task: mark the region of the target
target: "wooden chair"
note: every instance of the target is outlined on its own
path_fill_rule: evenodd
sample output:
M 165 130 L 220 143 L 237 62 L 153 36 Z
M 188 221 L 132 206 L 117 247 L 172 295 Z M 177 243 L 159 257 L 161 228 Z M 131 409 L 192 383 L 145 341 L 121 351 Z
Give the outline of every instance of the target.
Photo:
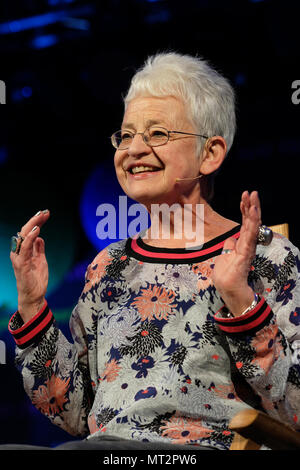
M 270 226 L 268 227 L 274 231 L 272 232 L 276 232 L 286 237 L 287 238 L 289 238 L 289 224 L 287 223 L 276 225 Z
M 243 410 L 233 417 L 229 425 L 230 429 L 235 432 L 235 436 L 230 448 L 230 450 L 259 450 L 263 445 L 272 450 L 300 450 L 300 433 L 296 431 L 289 426 L 275 419 L 264 413 L 250 408 Z
M 296 431 L 289 426 L 261 412 L 254 409 L 245 409 L 234 416 L 229 425 L 230 429 L 235 432 L 235 437 L 229 450 L 258 450 L 263 445 L 273 450 L 293 450 L 300 449 L 300 433 Z M 275 225 L 268 227 L 289 239 L 289 226 L 287 222 L 282 224 Z

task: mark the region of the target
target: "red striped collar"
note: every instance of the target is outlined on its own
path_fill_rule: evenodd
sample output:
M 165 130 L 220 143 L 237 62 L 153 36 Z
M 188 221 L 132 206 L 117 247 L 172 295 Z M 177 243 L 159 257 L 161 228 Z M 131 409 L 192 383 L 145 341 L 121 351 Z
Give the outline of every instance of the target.
M 128 238 L 126 246 L 126 251 L 128 255 L 142 261 L 157 263 L 168 263 L 172 264 L 181 263 L 194 263 L 206 260 L 221 253 L 225 240 L 230 237 L 239 238 L 241 225 L 238 225 L 229 231 L 205 243 L 200 247 L 196 247 L 192 249 L 180 248 L 173 248 L 175 249 L 156 247 L 146 244 L 141 237 L 137 236 L 136 238 Z

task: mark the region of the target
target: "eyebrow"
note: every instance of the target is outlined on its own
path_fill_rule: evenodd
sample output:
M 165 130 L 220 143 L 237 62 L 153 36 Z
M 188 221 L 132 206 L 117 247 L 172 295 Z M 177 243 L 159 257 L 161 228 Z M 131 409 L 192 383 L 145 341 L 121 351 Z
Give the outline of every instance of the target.
M 146 121 L 146 128 L 148 128 L 154 125 L 158 125 L 162 126 L 161 121 L 157 120 L 149 119 L 151 120 Z M 130 129 L 135 130 L 135 125 L 129 122 L 130 123 L 125 123 L 122 125 L 122 129 L 127 128 L 125 129 Z

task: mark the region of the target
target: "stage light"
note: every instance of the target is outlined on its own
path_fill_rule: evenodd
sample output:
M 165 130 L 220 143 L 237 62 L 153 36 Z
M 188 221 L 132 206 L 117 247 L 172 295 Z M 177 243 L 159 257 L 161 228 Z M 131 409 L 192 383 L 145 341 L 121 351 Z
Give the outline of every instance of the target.
M 140 231 L 147 228 L 150 222 L 146 208 L 136 203 L 125 195 L 120 186 L 115 175 L 113 164 L 110 166 L 100 166 L 95 169 L 85 183 L 82 193 L 80 203 L 80 214 L 82 226 L 88 239 L 95 248 L 99 251 L 111 243 L 134 235 L 136 231 Z
M 97 167 L 87 180 L 84 186 L 80 202 L 80 215 L 83 228 L 88 239 L 95 248 L 99 251 L 109 244 L 109 242 L 116 241 L 118 240 L 100 240 L 97 235 L 96 231 L 96 227 L 99 220 L 96 215 L 96 211 L 98 206 L 103 203 L 112 203 L 116 208 L 117 204 L 118 196 L 122 191 L 114 174 L 113 164 L 111 168 Z
M 30 98 L 32 95 L 32 88 L 28 86 L 25 86 L 21 91 L 22 94 L 24 98 Z
M 24 86 L 23 88 L 19 88 L 12 90 L 11 96 L 11 100 L 14 102 L 16 102 L 23 101 L 23 100 L 31 98 L 33 92 L 31 87 L 29 86 Z
M 48 0 L 48 5 L 51 6 L 56 6 L 62 4 L 69 4 L 74 2 L 74 0 Z
M 51 34 L 47 35 L 43 35 L 35 37 L 30 43 L 31 47 L 35 49 L 42 49 L 53 46 L 58 43 L 58 39 L 57 35 Z
M 49 12 L 44 14 L 13 20 L 0 24 L 0 34 L 10 34 L 32 29 L 44 27 L 53 24 L 60 22 L 68 18 L 77 16 L 88 16 L 92 15 L 95 11 L 94 6 L 90 5 L 84 5 L 86 6 L 77 7 L 66 9 L 59 11 Z

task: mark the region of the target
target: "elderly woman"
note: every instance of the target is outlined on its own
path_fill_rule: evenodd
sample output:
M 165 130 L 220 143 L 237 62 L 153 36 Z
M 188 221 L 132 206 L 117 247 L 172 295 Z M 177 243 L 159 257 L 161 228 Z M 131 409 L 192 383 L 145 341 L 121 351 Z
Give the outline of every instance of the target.
M 227 424 L 237 412 L 248 407 L 258 408 L 295 426 L 299 424 L 300 400 L 299 334 L 299 252 L 286 238 L 275 234 L 271 242 L 261 229 L 261 208 L 257 192 L 243 192 L 241 199 L 242 224 L 225 218 L 213 210 L 210 204 L 214 174 L 220 167 L 233 141 L 235 129 L 234 93 L 228 82 L 202 59 L 171 53 L 152 56 L 133 78 L 125 102 L 125 115 L 120 129 L 111 136 L 116 150 L 114 160 L 119 183 L 129 197 L 145 205 L 151 216 L 153 207 L 175 208 L 170 217 L 169 237 L 163 236 L 164 224 L 162 213 L 155 219 L 159 226 L 155 233 L 150 229 L 134 237 L 112 244 L 98 254 L 87 270 L 84 288 L 69 322 L 75 344 L 70 344 L 59 329 L 45 297 L 47 288 L 48 272 L 43 240 L 39 236 L 41 227 L 50 217 L 49 211 L 40 211 L 25 224 L 14 241 L 11 254 L 18 290 L 18 312 L 10 319 L 9 328 L 17 344 L 17 363 L 23 376 L 25 388 L 35 406 L 55 423 L 73 435 L 87 437 L 85 446 L 100 445 L 110 439 L 109 448 L 120 439 L 120 448 L 172 448 L 229 449 L 233 436 Z M 186 208 L 190 215 L 189 237 L 181 222 Z M 197 228 L 202 232 L 200 244 Z

